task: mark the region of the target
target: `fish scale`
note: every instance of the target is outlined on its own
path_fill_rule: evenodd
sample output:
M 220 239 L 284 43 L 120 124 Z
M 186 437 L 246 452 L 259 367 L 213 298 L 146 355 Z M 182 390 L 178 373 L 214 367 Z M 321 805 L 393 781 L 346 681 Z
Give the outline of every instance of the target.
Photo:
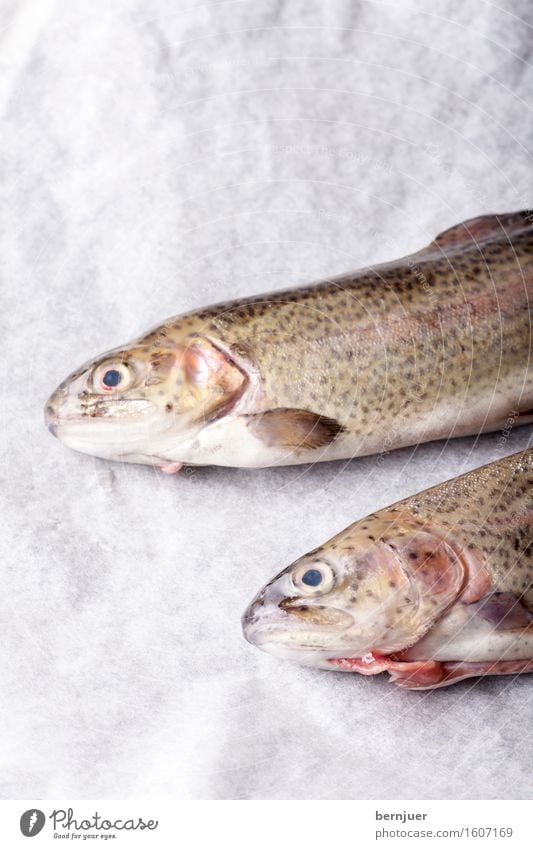
M 143 336 L 84 365 L 63 382 L 49 400 L 46 415 L 51 430 L 71 447 L 106 458 L 153 464 L 174 472 L 184 463 L 256 467 L 349 458 L 433 440 L 497 430 L 510 418 L 515 425 L 533 421 L 533 384 L 531 314 L 533 295 L 533 213 L 520 212 L 479 218 L 452 227 L 424 249 L 408 257 L 309 286 L 227 302 L 169 319 Z M 105 367 L 125 374 L 116 386 L 101 384 Z
M 510 242 L 503 234 L 493 243 L 479 246 L 474 242 L 452 246 L 446 253 L 432 251 L 414 267 L 408 261 L 340 278 L 336 281 L 274 297 L 266 304 L 261 300 L 226 305 L 221 317 L 217 308 L 198 313 L 202 332 L 214 334 L 230 346 L 236 342 L 253 349 L 254 361 L 260 372 L 270 376 L 266 391 L 269 406 L 313 408 L 316 403 L 316 373 L 327 378 L 328 392 L 320 399 L 324 415 L 340 419 L 354 433 L 362 433 L 368 423 L 362 404 L 357 403 L 362 394 L 373 399 L 373 419 L 384 413 L 384 424 L 388 424 L 387 409 L 399 410 L 408 398 L 414 414 L 426 412 L 440 397 L 467 404 L 470 394 L 480 395 L 481 386 L 496 393 L 511 380 L 521 387 L 521 377 L 530 399 L 533 377 L 526 359 L 519 356 L 530 351 L 529 298 L 533 297 L 533 230 Z M 416 273 L 431 281 L 431 295 L 417 283 Z M 296 364 L 309 379 L 292 380 Z M 346 363 L 354 363 L 354 370 L 347 370 Z M 411 392 L 409 382 L 419 385 Z M 516 392 L 517 407 L 521 396 Z
M 312 666 L 370 675 L 388 671 L 396 684 L 407 689 L 425 689 L 444 686 L 474 676 L 493 674 L 518 674 L 533 670 L 533 449 L 527 449 L 424 491 L 360 520 L 286 568 L 257 595 L 243 617 L 244 634 L 251 643 L 271 654 Z
M 533 613 L 533 448 L 475 470 L 425 491 L 419 495 L 401 501 L 389 509 L 396 512 L 408 511 L 428 523 L 435 522 L 460 536 L 463 545 L 478 549 L 483 555 L 484 565 L 492 579 L 492 591 L 516 593 Z

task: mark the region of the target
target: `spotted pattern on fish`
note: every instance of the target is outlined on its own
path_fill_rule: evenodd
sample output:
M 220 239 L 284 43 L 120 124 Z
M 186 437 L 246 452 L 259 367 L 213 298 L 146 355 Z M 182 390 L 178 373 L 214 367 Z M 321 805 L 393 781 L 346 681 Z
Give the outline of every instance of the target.
M 529 305 L 533 297 L 533 229 L 526 219 L 520 221 L 526 232 L 510 237 L 501 228 L 486 242 L 454 245 L 448 250 L 431 249 L 412 264 L 412 260 L 381 266 L 309 287 L 214 306 L 175 320 L 180 330 L 220 339 L 231 350 L 251 356 L 263 379 L 264 409 L 281 407 L 314 410 L 345 425 L 353 436 L 365 436 L 380 419 L 390 422 L 392 415 L 422 416 L 443 397 L 460 412 L 468 410 L 469 396 L 508 394 L 514 397 L 514 407 L 523 407 L 522 398 L 533 401 L 533 371 L 527 362 L 531 346 L 531 321 Z M 161 332 L 157 328 L 137 351 L 161 345 Z M 167 325 L 165 346 L 172 347 L 173 322 Z
M 443 396 L 459 410 L 468 408 L 470 395 L 511 393 L 519 407 L 523 397 L 533 397 L 533 372 L 527 362 L 531 346 L 530 302 L 533 298 L 533 229 L 527 219 L 518 219 L 525 231 L 510 238 L 501 228 L 485 242 L 454 245 L 448 250 L 429 250 L 413 265 L 411 260 L 378 267 L 314 286 L 212 307 L 182 320 L 192 333 L 211 334 L 229 346 L 238 345 L 253 352 L 254 363 L 264 377 L 265 406 L 315 410 L 346 425 L 354 436 L 366 434 L 382 416 L 389 422 L 392 414 L 422 415 Z M 423 277 L 430 291 L 420 283 Z
M 469 677 L 492 674 L 518 674 L 533 671 L 533 447 L 470 472 L 405 499 L 357 521 L 324 544 L 299 558 L 265 586 L 243 615 L 243 630 L 248 641 L 269 653 L 307 665 L 371 675 L 388 671 L 396 684 L 407 689 L 424 689 L 446 686 Z M 302 578 L 309 569 L 320 573 L 310 589 Z
M 461 538 L 464 546 L 481 551 L 485 567 L 492 577 L 492 591 L 516 593 L 533 612 L 533 449 L 529 449 L 472 471 L 397 503 L 390 510 L 397 512 L 409 511 L 421 521 L 438 524 Z
M 533 358 L 531 308 L 533 297 L 533 213 L 525 212 L 476 218 L 442 233 L 430 246 L 410 256 L 305 287 L 218 304 L 169 319 L 140 338 L 86 364 L 63 382 L 48 403 L 47 417 L 68 444 L 98 456 L 146 462 L 165 456 L 171 469 L 180 462 L 242 466 L 262 466 L 354 457 L 427 441 L 500 429 L 510 417 L 514 425 L 533 421 Z M 106 443 L 100 430 L 94 444 L 78 425 L 88 417 L 81 404 L 85 377 L 112 355 L 141 374 L 125 398 L 152 402 L 151 441 L 134 435 L 132 423 L 127 441 L 137 447 L 130 454 Z M 204 345 L 206 377 L 193 385 L 178 364 L 185 348 Z M 100 407 L 111 422 L 113 406 L 106 397 Z M 174 434 L 168 429 L 169 411 L 177 426 Z M 211 365 L 217 355 L 226 362 Z M 108 429 L 109 439 L 120 439 Z

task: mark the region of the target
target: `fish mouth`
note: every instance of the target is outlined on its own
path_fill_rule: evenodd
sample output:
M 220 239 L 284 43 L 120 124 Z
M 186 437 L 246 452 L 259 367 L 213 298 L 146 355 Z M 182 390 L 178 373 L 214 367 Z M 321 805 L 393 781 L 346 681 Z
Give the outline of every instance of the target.
M 328 650 L 325 646 L 325 641 L 320 640 L 317 632 L 299 632 L 297 641 L 292 641 L 287 632 L 281 629 L 273 630 L 260 630 L 255 633 L 245 633 L 245 637 L 252 645 L 265 653 L 280 659 L 294 662 L 300 665 L 327 668 L 331 658 L 337 656 L 339 652 L 334 649 Z M 329 638 L 336 638 L 338 634 L 330 634 Z
M 57 416 L 53 407 L 49 402 L 45 407 L 44 412 L 45 423 L 48 429 L 53 435 L 57 437 L 57 430 L 59 422 Z
M 245 612 L 242 621 L 243 636 L 250 644 L 267 653 L 282 658 L 297 661 L 305 665 L 325 665 L 330 657 L 349 651 L 348 646 L 339 649 L 339 641 L 354 623 L 351 614 L 332 608 L 334 622 L 325 623 L 319 626 L 310 624 L 304 620 L 295 619 L 290 613 L 283 613 L 275 610 L 270 613 L 258 614 L 251 608 Z

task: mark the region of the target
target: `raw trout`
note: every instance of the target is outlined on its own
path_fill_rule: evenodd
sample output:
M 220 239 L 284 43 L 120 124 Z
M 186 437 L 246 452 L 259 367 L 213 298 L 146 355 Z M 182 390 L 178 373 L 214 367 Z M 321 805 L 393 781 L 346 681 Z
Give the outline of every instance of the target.
M 353 524 L 331 540 L 293 563 L 264 588 L 242 617 L 245 639 L 269 653 L 315 667 L 373 675 L 387 670 L 396 684 L 408 689 L 428 689 L 448 685 L 469 677 L 493 674 L 518 674 L 533 670 L 533 448 L 474 470 L 399 502 Z
M 183 463 L 254 467 L 347 458 L 438 439 L 499 429 L 512 415 L 514 423 L 533 422 L 533 380 L 530 303 L 533 298 L 533 213 L 522 212 L 474 219 L 447 230 L 425 249 L 406 258 L 310 286 L 221 304 L 169 319 L 139 339 L 96 358 L 70 375 L 46 403 L 46 419 L 52 432 L 74 449 L 103 458 L 153 464 L 170 473 L 178 470 Z

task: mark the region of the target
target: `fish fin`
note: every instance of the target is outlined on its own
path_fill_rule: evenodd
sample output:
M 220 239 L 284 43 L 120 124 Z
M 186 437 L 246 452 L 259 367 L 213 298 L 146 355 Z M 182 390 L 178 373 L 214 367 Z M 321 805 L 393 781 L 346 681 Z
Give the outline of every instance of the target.
M 444 250 L 451 248 L 466 246 L 493 238 L 509 237 L 533 228 L 533 213 L 530 209 L 516 212 L 497 215 L 486 215 L 470 219 L 453 226 L 440 234 L 425 248 L 416 254 L 434 253 L 436 249 Z
M 363 658 L 338 658 L 330 660 L 330 664 L 341 671 L 357 672 L 364 675 L 375 675 L 385 671 L 389 672 L 392 680 L 399 686 L 412 689 L 435 687 L 442 678 L 442 663 L 433 660 L 415 661 L 396 661 L 393 656 L 385 656 L 374 653 L 370 653 Z
M 516 675 L 533 671 L 533 659 L 468 662 L 464 661 L 439 663 L 440 669 L 440 679 L 432 683 L 427 683 L 406 677 L 397 679 L 392 672 L 391 677 L 398 686 L 408 689 L 419 690 L 428 690 L 450 685 L 469 678 L 491 675 Z
M 281 446 L 287 448 L 295 448 L 316 449 L 327 445 L 334 441 L 345 429 L 337 420 L 305 410 L 286 408 L 278 408 L 263 413 L 247 416 L 247 425 L 254 434 L 258 438 L 268 446 Z
M 159 464 L 159 468 L 166 474 L 173 474 L 181 470 L 183 463 L 179 462 L 173 462 L 170 461 Z
M 468 678 L 490 675 L 517 674 L 533 671 L 533 659 L 484 661 L 478 662 L 459 661 L 455 662 L 427 660 L 421 661 L 396 661 L 393 656 L 381 656 L 373 654 L 368 660 L 347 658 L 330 659 L 331 664 L 341 671 L 357 672 L 364 675 L 374 675 L 385 671 L 389 672 L 391 682 L 404 689 L 422 691 L 447 686 Z
M 443 674 L 443 667 L 442 663 L 432 660 L 422 661 L 402 662 L 396 663 L 392 662 L 387 669 L 390 675 L 390 680 L 398 686 L 407 689 L 431 689 L 435 687 L 441 686 Z
M 468 609 L 492 625 L 496 631 L 529 628 L 533 631 L 533 612 L 526 607 L 515 593 L 509 592 L 492 592 L 472 604 L 468 605 Z
M 340 671 L 351 672 L 356 672 L 365 675 L 375 675 L 387 670 L 390 662 L 388 656 L 380 654 L 376 652 L 369 652 L 361 658 L 333 658 L 328 660 L 329 664 Z

